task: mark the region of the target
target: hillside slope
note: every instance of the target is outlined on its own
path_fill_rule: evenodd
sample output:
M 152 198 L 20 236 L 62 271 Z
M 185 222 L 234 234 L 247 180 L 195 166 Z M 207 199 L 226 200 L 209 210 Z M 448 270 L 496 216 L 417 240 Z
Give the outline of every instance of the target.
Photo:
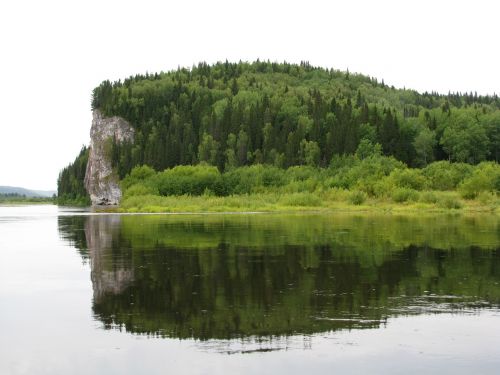
M 419 93 L 413 90 L 396 89 L 365 75 L 313 67 L 306 63 L 299 64 L 256 62 L 250 63 L 218 63 L 212 66 L 202 63 L 197 66 L 164 73 L 139 75 L 115 82 L 105 81 L 93 91 L 92 108 L 100 110 L 106 117 L 119 116 L 132 125 L 136 133 L 134 142 L 110 143 L 108 153 L 115 171 L 121 179 L 136 165 L 149 165 L 158 171 L 178 165 L 205 162 L 224 170 L 246 165 L 267 164 L 285 168 L 295 165 L 327 167 L 335 156 L 354 154 L 360 147 L 368 149 L 379 144 L 384 155 L 392 156 L 410 166 L 422 167 L 435 160 L 448 160 L 476 164 L 485 160 L 498 161 L 500 156 L 500 101 L 498 96 L 479 96 L 473 93 L 440 95 L 436 93 Z M 60 175 L 59 195 L 75 193 L 74 183 L 66 183 L 73 178 L 82 183 L 81 169 L 83 161 L 78 159 Z

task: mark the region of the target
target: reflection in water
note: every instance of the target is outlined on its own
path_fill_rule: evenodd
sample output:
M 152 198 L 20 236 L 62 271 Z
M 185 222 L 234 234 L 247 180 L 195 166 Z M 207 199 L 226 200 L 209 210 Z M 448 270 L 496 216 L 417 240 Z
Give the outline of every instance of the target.
M 220 340 L 239 338 L 255 343 L 275 341 L 264 347 L 283 348 L 293 344 L 295 335 L 307 335 L 335 330 L 373 328 L 386 324 L 388 317 L 443 312 L 476 313 L 482 309 L 500 305 L 500 244 L 499 219 L 494 217 L 471 218 L 442 216 L 426 218 L 384 216 L 268 215 L 202 216 L 95 215 L 91 216 L 58 217 L 60 234 L 76 246 L 84 259 L 90 261 L 94 294 L 93 309 L 95 316 L 108 328 L 123 328 L 130 332 L 157 336 L 209 340 L 206 347 L 225 346 Z M 247 345 L 243 351 L 268 350 L 259 345 Z
M 104 220 L 98 216 L 89 216 L 85 222 L 85 235 L 90 262 L 91 270 L 91 277 L 94 294 L 94 302 L 98 303 L 109 294 L 113 295 L 117 295 L 125 291 L 131 284 L 133 280 L 134 270 L 126 260 L 126 255 L 127 249 L 122 247 L 117 249 L 120 253 L 118 258 L 114 258 L 108 259 L 108 255 L 113 254 L 113 240 L 118 237 L 120 232 L 120 216 L 112 216 L 108 217 Z M 108 264 L 111 260 L 112 264 Z

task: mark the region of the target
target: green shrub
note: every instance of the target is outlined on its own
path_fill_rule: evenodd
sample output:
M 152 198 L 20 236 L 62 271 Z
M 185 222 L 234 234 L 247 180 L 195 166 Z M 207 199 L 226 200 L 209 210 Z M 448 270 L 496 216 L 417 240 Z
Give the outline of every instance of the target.
M 497 205 L 500 185 L 500 166 L 494 162 L 484 162 L 474 167 L 458 163 L 441 162 L 433 163 L 423 170 L 411 169 L 393 158 L 374 156 L 361 160 L 349 157 L 338 157 L 331 161 L 333 166 L 327 170 L 306 166 L 295 166 L 285 170 L 274 166 L 256 165 L 233 168 L 222 174 L 216 167 L 203 164 L 192 166 L 183 165 L 157 173 L 149 166 L 137 166 L 123 179 L 121 184 L 124 194 L 124 201 L 145 205 L 139 197 L 156 197 L 165 199 L 149 204 L 153 207 L 164 205 L 168 196 L 169 209 L 173 209 L 176 197 L 184 195 L 189 196 L 200 196 L 200 202 L 208 202 L 216 197 L 231 195 L 241 195 L 273 197 L 264 205 L 274 205 L 278 203 L 288 206 L 314 207 L 322 205 L 322 198 L 326 201 L 347 201 L 355 205 L 363 204 L 368 197 L 390 198 L 397 203 L 416 201 L 434 204 L 447 209 L 460 208 L 462 204 L 456 193 L 433 191 L 418 191 L 430 186 L 442 189 L 451 187 L 460 180 L 458 191 L 466 199 L 478 198 L 483 205 Z M 68 197 L 62 196 L 60 201 Z
M 441 208 L 452 209 L 459 209 L 462 207 L 462 203 L 456 198 L 451 196 L 447 196 L 439 200 L 438 204 Z
M 371 187 L 373 192 L 373 196 L 378 198 L 389 197 L 391 196 L 392 192 L 395 187 L 392 180 L 387 176 L 382 178 L 377 181 L 375 181 Z
M 215 196 L 215 193 L 209 188 L 207 186 L 203 192 L 202 196 L 205 197 L 211 197 Z
M 259 165 L 246 166 L 232 169 L 224 173 L 222 177 L 223 179 L 224 188 L 227 194 L 249 194 L 253 192 L 259 192 L 271 187 L 280 187 L 286 184 L 287 180 L 285 171 L 275 166 L 263 165 L 257 164 Z
M 262 166 L 261 174 L 262 174 L 261 180 L 262 182 L 262 186 L 266 187 L 270 187 L 272 186 L 277 187 L 285 185 L 287 181 L 286 173 L 283 169 L 273 166 L 265 165 L 267 166 Z
M 67 206 L 90 206 L 91 204 L 90 198 L 87 196 L 82 196 L 74 194 L 64 194 L 62 195 L 57 197 L 57 203 L 58 205 Z
M 263 186 L 262 175 L 265 167 L 261 165 L 254 165 L 252 166 L 247 166 L 236 168 L 224 173 L 223 177 L 224 185 L 226 190 L 229 195 L 234 194 L 248 194 L 252 192 L 254 188 L 259 186 Z
M 349 197 L 349 202 L 354 205 L 360 205 L 364 203 L 366 201 L 367 197 L 366 193 L 365 193 L 361 191 L 355 191 L 351 193 Z
M 359 187 L 363 186 L 365 191 L 370 193 L 373 189 L 373 186 L 382 178 L 389 175 L 396 169 L 402 169 L 406 166 L 401 162 L 391 157 L 369 157 L 361 161 L 345 173 L 345 180 L 346 182 L 344 187 L 349 188 L 354 186 Z
M 316 179 L 310 178 L 309 179 L 300 181 L 292 181 L 286 185 L 282 188 L 282 191 L 289 193 L 300 192 L 313 192 L 317 189 L 318 185 L 318 181 Z
M 325 187 L 331 188 L 335 187 L 339 188 L 348 189 L 355 188 L 363 191 L 370 195 L 375 195 L 374 187 L 377 182 L 384 177 L 389 175 L 393 170 L 406 168 L 405 164 L 392 157 L 377 156 L 373 156 L 362 160 L 356 158 L 342 157 L 334 157 L 329 168 L 325 174 L 329 177 L 325 183 Z
M 159 194 L 157 189 L 151 186 L 145 185 L 141 183 L 137 183 L 127 188 L 124 192 L 124 196 L 131 196 L 152 195 L 157 195 Z
M 467 178 L 459 185 L 458 189 L 462 197 L 466 199 L 473 199 L 477 197 L 480 192 L 492 192 L 498 193 L 498 189 L 497 185 L 500 178 L 500 168 L 499 164 L 492 162 L 484 162 L 476 166 L 471 176 Z
M 497 204 L 499 199 L 495 193 L 482 191 L 478 194 L 477 199 L 482 205 L 484 205 Z
M 416 190 L 421 190 L 425 187 L 427 179 L 423 175 L 421 170 L 417 169 L 396 169 L 392 171 L 389 177 L 394 187 L 405 188 Z
M 355 187 L 358 190 L 365 192 L 368 196 L 382 198 L 380 197 L 390 196 L 391 191 L 394 187 L 392 180 L 388 176 L 384 176 L 377 179 L 363 179 L 359 180 Z
M 164 196 L 175 195 L 202 195 L 207 188 L 212 191 L 217 195 L 225 195 L 225 190 L 221 174 L 216 167 L 205 165 L 190 166 L 180 165 L 157 174 L 156 181 L 159 193 Z
M 294 193 L 290 194 L 287 194 L 280 198 L 279 203 L 285 206 L 293 206 L 314 207 L 322 205 L 322 200 L 316 194 L 310 193 Z
M 333 176 L 326 178 L 323 182 L 323 186 L 326 188 L 334 188 L 347 189 L 348 187 L 341 175 L 335 175 L 337 176 Z
M 401 203 L 409 201 L 417 201 L 419 197 L 419 195 L 417 191 L 413 189 L 405 188 L 397 188 L 395 189 L 394 189 L 391 195 L 392 200 L 397 203 Z
M 420 197 L 420 201 L 426 203 L 437 203 L 439 199 L 435 192 L 426 191 L 426 192 L 421 193 Z
M 154 169 L 146 165 L 137 166 L 132 169 L 129 175 L 127 175 L 121 182 L 122 189 L 126 189 L 131 186 L 139 182 L 144 183 L 144 181 L 153 178 L 156 174 Z
M 347 190 L 339 188 L 332 188 L 323 192 L 322 194 L 325 200 L 334 201 L 344 201 L 348 200 L 350 196 L 350 192 Z
M 329 171 L 333 173 L 336 173 L 341 170 L 346 169 L 350 169 L 359 163 L 359 159 L 358 159 L 352 155 L 334 155 L 331 160 L 329 167 Z
M 434 190 L 454 190 L 464 179 L 472 174 L 473 168 L 471 165 L 463 163 L 451 163 L 447 161 L 439 161 L 430 164 L 422 170 L 422 174 L 427 178 L 427 187 Z
M 286 171 L 286 177 L 288 181 L 302 181 L 307 180 L 313 178 L 318 178 L 321 173 L 320 169 L 308 166 L 291 166 Z

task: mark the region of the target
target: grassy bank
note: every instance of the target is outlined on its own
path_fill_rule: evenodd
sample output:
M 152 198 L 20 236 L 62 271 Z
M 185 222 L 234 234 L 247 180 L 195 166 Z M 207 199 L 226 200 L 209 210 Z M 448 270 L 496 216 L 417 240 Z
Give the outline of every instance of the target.
M 393 158 L 377 155 L 362 159 L 355 156 L 333 159 L 329 168 L 316 168 L 308 166 L 296 166 L 285 169 L 264 165 L 257 165 L 230 169 L 222 173 L 215 167 L 207 165 L 180 166 L 157 173 L 152 168 L 145 166 L 135 168 L 122 181 L 123 196 L 119 210 L 123 212 L 227 212 L 272 211 L 338 210 L 444 211 L 457 210 L 472 212 L 499 212 L 500 198 L 500 167 L 498 163 L 486 162 L 474 166 L 462 163 L 435 162 L 422 169 L 410 168 Z
M 441 212 L 450 211 L 495 213 L 500 214 L 500 199 L 493 195 L 481 195 L 478 199 L 470 200 L 462 199 L 457 192 L 444 192 L 424 191 L 407 201 L 399 202 L 389 199 L 367 197 L 363 193 L 337 189 L 331 189 L 326 191 L 316 192 L 290 193 L 264 193 L 226 196 L 222 197 L 204 195 L 200 196 L 183 195 L 179 196 L 166 196 L 148 195 L 125 197 L 117 211 L 133 213 L 138 212 L 148 212 L 152 213 L 167 212 L 249 212 L 298 211 L 390 211 L 394 212 L 413 211 Z

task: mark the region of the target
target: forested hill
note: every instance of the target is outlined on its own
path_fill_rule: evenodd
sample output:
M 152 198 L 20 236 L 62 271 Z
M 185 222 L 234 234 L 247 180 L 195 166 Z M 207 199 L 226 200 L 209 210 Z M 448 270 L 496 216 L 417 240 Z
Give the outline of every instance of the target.
M 413 90 L 394 88 L 367 76 L 314 67 L 307 63 L 295 64 L 256 61 L 252 63 L 219 63 L 212 65 L 202 63 L 189 69 L 183 68 L 165 73 L 139 75 L 112 83 L 106 80 L 93 91 L 92 108 L 100 110 L 106 116 L 122 116 L 136 128 L 135 143 L 112 147 L 113 164 L 120 177 L 124 177 L 135 165 L 147 164 L 159 170 L 181 164 L 194 164 L 204 161 L 223 170 L 234 167 L 261 163 L 284 167 L 303 164 L 327 167 L 334 155 L 353 154 L 359 147 L 369 148 L 379 143 L 385 155 L 392 156 L 410 166 L 424 166 L 432 161 L 445 159 L 475 164 L 484 160 L 500 160 L 500 99 L 496 96 L 481 96 L 472 93 L 460 94 L 419 93 Z

